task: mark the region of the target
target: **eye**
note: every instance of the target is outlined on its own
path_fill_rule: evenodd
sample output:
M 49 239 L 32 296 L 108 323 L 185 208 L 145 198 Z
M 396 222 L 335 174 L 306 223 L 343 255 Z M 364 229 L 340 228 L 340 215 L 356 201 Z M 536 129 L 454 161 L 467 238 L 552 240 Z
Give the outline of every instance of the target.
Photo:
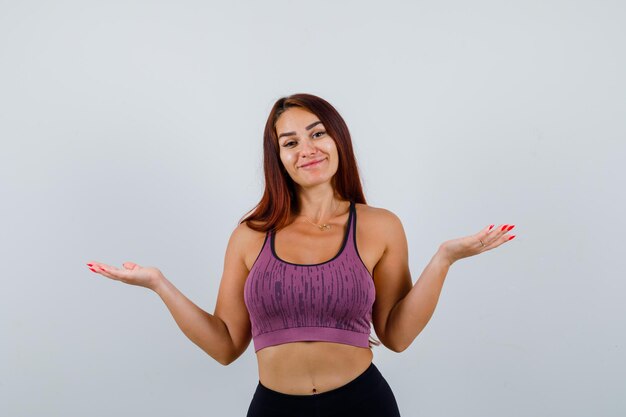
M 327 132 L 323 131 L 317 131 L 319 132 L 315 132 L 312 136 L 316 138 L 318 138 L 325 134 Z M 286 142 L 281 146 L 286 147 L 291 147 L 294 143 L 295 145 L 296 141 L 290 141 Z M 320 134 L 319 135 L 321 136 L 314 136 L 316 135 Z

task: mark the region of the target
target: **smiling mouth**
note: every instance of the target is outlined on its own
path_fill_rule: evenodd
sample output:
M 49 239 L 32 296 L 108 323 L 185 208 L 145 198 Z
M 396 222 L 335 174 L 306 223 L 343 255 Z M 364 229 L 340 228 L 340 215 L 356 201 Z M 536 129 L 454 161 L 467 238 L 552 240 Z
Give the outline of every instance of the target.
M 305 168 L 317 165 L 322 162 L 326 160 L 326 158 L 323 159 L 312 163 L 311 163 L 304 165 L 300 166 L 300 168 Z

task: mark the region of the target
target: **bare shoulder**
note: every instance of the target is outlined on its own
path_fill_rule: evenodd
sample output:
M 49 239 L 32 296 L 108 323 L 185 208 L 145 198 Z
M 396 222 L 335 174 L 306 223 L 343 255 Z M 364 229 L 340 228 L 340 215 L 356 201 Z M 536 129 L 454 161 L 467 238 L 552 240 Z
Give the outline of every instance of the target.
M 355 206 L 357 213 L 357 244 L 361 256 L 369 270 L 374 271 L 384 254 L 388 252 L 391 248 L 398 247 L 398 242 L 402 245 L 406 238 L 404 232 L 401 222 L 397 215 L 391 211 L 387 209 L 357 203 Z
M 365 237 L 370 242 L 378 242 L 374 249 L 377 254 L 376 264 L 382 255 L 382 254 L 391 248 L 399 245 L 406 246 L 406 234 L 400 218 L 393 211 L 383 208 L 375 207 L 356 203 L 357 217 L 357 233 Z
M 263 240 L 265 236 L 265 232 L 260 232 L 250 228 L 246 222 L 242 222 L 233 230 L 231 238 L 239 249 L 244 250 L 249 247 L 250 244 L 253 244 L 259 240 Z
M 355 207 L 357 211 L 358 222 L 361 224 L 366 224 L 369 229 L 383 229 L 396 228 L 401 225 L 401 220 L 396 214 L 389 210 L 384 208 L 376 207 L 356 202 Z
M 229 244 L 246 265 L 249 270 L 261 249 L 265 240 L 266 234 L 265 232 L 260 232 L 250 228 L 246 222 L 242 222 L 233 230 Z

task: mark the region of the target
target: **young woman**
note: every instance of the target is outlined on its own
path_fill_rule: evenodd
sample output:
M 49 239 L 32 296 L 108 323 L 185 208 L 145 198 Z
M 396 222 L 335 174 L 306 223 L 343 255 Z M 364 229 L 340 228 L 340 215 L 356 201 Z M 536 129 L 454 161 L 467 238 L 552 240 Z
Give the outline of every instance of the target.
M 223 365 L 233 363 L 253 341 L 258 363 L 259 380 L 247 413 L 248 417 L 283 416 L 287 417 L 357 415 L 362 416 L 391 417 L 400 415 L 392 390 L 373 362 L 372 346 L 382 344 L 396 353 L 407 348 L 426 325 L 434 312 L 448 270 L 455 261 L 496 248 L 514 237 L 506 235 L 514 225 L 488 226 L 474 235 L 443 242 L 414 286 L 409 272 L 407 240 L 400 219 L 389 210 L 368 206 L 364 197 L 348 128 L 336 109 L 324 99 L 308 94 L 295 94 L 278 100 L 271 110 L 264 132 L 265 192 L 259 204 L 233 231 L 226 250 L 224 268 L 214 315 L 203 311 L 176 289 L 157 268 L 125 262 L 122 270 L 99 262 L 87 263 L 91 270 L 109 278 L 151 289 L 158 293 L 187 337 Z M 370 340 L 371 323 L 380 340 Z

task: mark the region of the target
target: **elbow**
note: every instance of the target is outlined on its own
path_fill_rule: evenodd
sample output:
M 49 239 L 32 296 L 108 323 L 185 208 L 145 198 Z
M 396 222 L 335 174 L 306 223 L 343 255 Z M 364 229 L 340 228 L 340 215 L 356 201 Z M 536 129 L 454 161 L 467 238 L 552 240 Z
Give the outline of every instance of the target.
M 385 345 L 392 351 L 396 353 L 400 353 L 404 351 L 409 348 L 417 336 L 418 335 L 412 336 L 414 337 L 409 338 L 405 336 L 405 337 L 398 340 L 389 341 L 389 343 Z
M 416 338 L 418 334 L 422 332 L 421 331 L 416 335 L 409 339 L 405 339 L 405 340 L 393 345 L 392 351 L 396 353 L 400 353 L 408 349 Z
M 407 349 L 408 347 L 408 345 L 404 346 L 405 345 L 395 346 L 396 345 L 388 347 L 390 350 L 396 353 L 400 353 Z
M 230 364 L 235 361 L 236 357 L 234 357 L 231 355 L 225 353 L 221 353 L 219 354 L 216 352 L 212 352 L 206 349 L 202 348 L 203 351 L 213 359 L 220 364 L 224 366 L 226 366 Z
M 236 352 L 232 351 L 234 352 L 230 352 L 226 355 L 223 355 L 219 361 L 218 362 L 224 366 L 230 365 L 230 364 L 234 362 L 241 356 L 243 352 Z
M 229 354 L 222 355 L 222 356 L 218 362 L 224 366 L 227 366 L 234 362 L 240 355 L 239 355 L 232 353 L 227 353 Z
M 229 357 L 223 357 L 219 358 L 213 358 L 219 363 L 224 366 L 227 366 L 234 362 L 235 358 Z
M 408 349 L 413 342 L 422 331 L 424 329 L 425 325 L 420 327 L 418 331 L 414 335 L 410 335 L 404 334 L 402 338 L 390 344 L 390 350 L 396 353 L 400 353 Z
M 220 364 L 224 366 L 226 366 L 233 362 L 228 358 L 224 357 L 215 358 L 214 356 L 214 359 Z
M 403 345 L 396 343 L 392 343 L 391 341 L 387 340 L 382 340 L 381 338 L 381 341 L 385 347 L 386 347 L 393 352 L 397 353 L 401 353 L 402 352 L 409 346 L 407 345 Z

